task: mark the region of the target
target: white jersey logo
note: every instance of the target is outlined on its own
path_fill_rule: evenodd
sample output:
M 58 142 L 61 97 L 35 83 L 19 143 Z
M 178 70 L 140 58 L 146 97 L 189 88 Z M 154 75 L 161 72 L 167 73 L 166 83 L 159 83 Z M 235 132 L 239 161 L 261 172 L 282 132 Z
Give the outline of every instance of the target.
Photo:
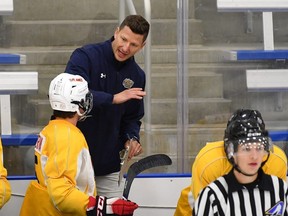
M 283 201 L 280 201 L 278 202 L 271 208 L 265 212 L 265 215 L 268 216 L 279 216 L 283 215 L 284 207 L 283 209 L 284 203 Z

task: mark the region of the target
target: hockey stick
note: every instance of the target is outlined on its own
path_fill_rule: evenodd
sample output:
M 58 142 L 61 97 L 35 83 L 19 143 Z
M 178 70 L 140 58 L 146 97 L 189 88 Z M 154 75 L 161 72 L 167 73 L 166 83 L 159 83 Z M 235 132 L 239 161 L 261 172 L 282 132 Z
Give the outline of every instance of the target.
M 172 164 L 172 161 L 170 157 L 164 154 L 157 154 L 149 156 L 148 156 L 138 161 L 133 163 L 129 168 L 127 174 L 125 182 L 123 194 L 123 198 L 128 199 L 129 194 L 132 183 L 134 179 L 137 175 L 145 170 L 155 167 L 159 166 L 170 165 Z

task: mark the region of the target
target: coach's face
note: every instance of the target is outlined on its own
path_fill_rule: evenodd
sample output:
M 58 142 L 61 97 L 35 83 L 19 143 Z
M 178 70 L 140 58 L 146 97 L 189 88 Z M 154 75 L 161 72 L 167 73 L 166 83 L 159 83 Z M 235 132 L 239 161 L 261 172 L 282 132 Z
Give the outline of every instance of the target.
M 145 42 L 143 42 L 143 35 L 133 33 L 129 27 L 125 26 L 124 28 L 120 30 L 118 26 L 114 34 L 114 40 L 112 43 L 112 48 L 116 59 L 121 62 L 126 60 L 135 55 L 138 51 L 142 49 L 145 44 Z

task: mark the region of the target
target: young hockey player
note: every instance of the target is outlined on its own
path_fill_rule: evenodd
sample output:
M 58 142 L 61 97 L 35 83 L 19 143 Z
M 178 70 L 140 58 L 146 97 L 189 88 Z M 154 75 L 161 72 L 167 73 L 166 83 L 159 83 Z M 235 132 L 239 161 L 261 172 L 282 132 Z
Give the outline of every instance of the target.
M 81 131 L 76 126 L 76 122 L 85 120 L 92 107 L 92 96 L 88 89 L 87 83 L 81 76 L 62 73 L 51 81 L 49 89 L 49 98 L 50 104 L 53 110 L 53 115 L 48 125 L 40 132 L 39 137 L 35 146 L 35 168 L 37 180 L 30 183 L 26 192 L 20 214 L 22 216 L 30 216 L 34 215 L 41 216 L 55 216 L 116 215 L 133 215 L 134 210 L 138 207 L 135 203 L 118 198 L 108 198 L 101 196 L 96 196 L 96 189 L 92 164 L 87 143 Z

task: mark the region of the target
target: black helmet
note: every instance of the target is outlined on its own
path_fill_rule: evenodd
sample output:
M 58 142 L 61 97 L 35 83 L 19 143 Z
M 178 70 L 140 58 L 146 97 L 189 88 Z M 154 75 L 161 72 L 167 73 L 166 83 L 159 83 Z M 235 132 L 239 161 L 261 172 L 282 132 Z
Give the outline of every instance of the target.
M 265 125 L 263 120 L 259 111 L 251 110 L 238 110 L 230 119 L 227 124 L 227 127 L 225 131 L 224 140 L 224 145 L 225 151 L 229 161 L 232 162 L 233 158 L 232 157 L 237 150 L 238 149 L 238 145 L 250 143 L 261 143 L 264 147 L 267 152 L 269 152 L 272 146 L 272 142 L 269 138 L 267 129 L 265 131 Z
M 262 130 L 265 130 L 265 124 L 261 114 L 258 110 L 244 109 L 238 109 L 232 114 L 227 123 L 227 128 L 233 121 L 240 120 L 245 120 L 247 121 L 253 119 L 258 122 L 258 123 Z

